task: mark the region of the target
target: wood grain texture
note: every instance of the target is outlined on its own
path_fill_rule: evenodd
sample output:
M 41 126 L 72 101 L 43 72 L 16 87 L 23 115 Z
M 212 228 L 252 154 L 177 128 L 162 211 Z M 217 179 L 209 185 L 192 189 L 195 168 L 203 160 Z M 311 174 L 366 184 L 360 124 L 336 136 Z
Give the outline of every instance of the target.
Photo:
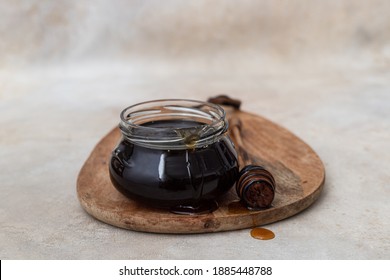
M 240 161 L 249 161 L 263 166 L 274 175 L 276 183 L 276 192 L 272 207 L 259 211 L 251 211 L 242 206 L 233 188 L 218 201 L 220 207 L 213 213 L 195 216 L 179 215 L 162 210 L 150 208 L 125 197 L 114 188 L 110 181 L 108 167 L 109 160 L 112 150 L 120 139 L 120 130 L 116 128 L 109 132 L 96 146 L 80 171 L 77 182 L 77 194 L 82 207 L 91 215 L 99 220 L 112 225 L 130 230 L 161 233 L 197 233 L 226 231 L 253 227 L 276 222 L 296 214 L 310 206 L 320 196 L 325 180 L 325 172 L 323 164 L 317 154 L 304 142 L 287 130 L 272 122 L 259 116 L 241 111 L 235 110 L 228 113 L 229 118 L 238 118 L 242 121 L 241 134 L 242 146 L 237 147 L 240 157 Z

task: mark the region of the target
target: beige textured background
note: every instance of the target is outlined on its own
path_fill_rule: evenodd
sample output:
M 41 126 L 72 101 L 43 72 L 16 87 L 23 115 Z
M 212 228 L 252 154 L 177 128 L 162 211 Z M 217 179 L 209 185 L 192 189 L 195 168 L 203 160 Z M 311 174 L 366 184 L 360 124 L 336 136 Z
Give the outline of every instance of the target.
M 390 2 L 383 0 L 301 1 L 107 1 L 22 1 L 0 0 L 0 259 L 63 258 L 116 259 L 120 258 L 233 259 L 245 258 L 264 259 L 389 259 L 390 245 L 389 199 L 390 128 Z M 311 145 L 324 161 L 327 173 L 325 189 L 319 201 L 303 213 L 284 221 L 266 226 L 276 233 L 274 241 L 262 242 L 250 238 L 248 230 L 223 233 L 185 236 L 151 234 L 131 232 L 105 225 L 88 216 L 81 208 L 77 200 L 75 186 L 78 171 L 96 142 L 118 122 L 119 111 L 130 104 L 150 99 L 174 97 L 204 99 L 222 92 L 243 100 L 243 109 L 262 115 L 286 127 Z
M 0 45 L 2 66 L 23 66 L 27 64 L 69 62 L 100 59 L 127 61 L 142 58 L 185 61 L 192 58 L 196 58 L 206 65 L 214 67 L 217 62 L 224 66 L 243 66 L 248 62 L 250 68 L 271 60 L 281 63 L 302 65 L 303 61 L 314 65 L 325 64 L 334 64 L 337 59 L 350 59 L 352 64 L 370 63 L 388 66 L 390 57 L 389 42 L 390 20 L 388 14 L 390 3 L 386 1 L 302 1 L 145 1 L 61 1 L 2 1 L 0 5 L 1 17 L 0 34 L 2 39 Z

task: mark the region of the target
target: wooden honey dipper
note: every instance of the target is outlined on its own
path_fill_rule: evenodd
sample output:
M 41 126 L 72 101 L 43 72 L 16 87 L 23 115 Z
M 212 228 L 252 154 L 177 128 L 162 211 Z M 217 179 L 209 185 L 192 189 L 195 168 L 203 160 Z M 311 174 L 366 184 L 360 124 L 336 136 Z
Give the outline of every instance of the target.
M 236 191 L 242 202 L 250 209 L 256 210 L 270 207 L 274 199 L 275 193 L 275 188 L 276 184 L 273 175 L 263 167 L 258 165 L 254 165 L 245 150 L 241 135 L 241 131 L 242 125 L 241 120 L 237 117 L 233 117 L 229 119 L 230 125 L 230 130 L 235 140 L 239 154 L 245 167 L 241 169 L 236 185 Z M 221 95 L 211 98 L 207 101 L 217 104 L 232 107 L 235 111 L 240 109 L 241 101 L 231 98 L 226 95 Z
M 239 150 L 243 150 L 245 151 L 243 142 L 241 136 L 241 129 L 242 125 L 240 119 L 236 118 L 232 118 L 230 121 L 230 128 L 236 142 L 245 167 L 241 169 L 236 186 L 236 191 L 241 200 L 248 208 L 256 210 L 270 207 L 274 199 L 275 193 L 275 187 L 276 185 L 275 180 L 272 174 L 262 166 L 256 165 L 250 162 L 250 158 L 241 151 Z

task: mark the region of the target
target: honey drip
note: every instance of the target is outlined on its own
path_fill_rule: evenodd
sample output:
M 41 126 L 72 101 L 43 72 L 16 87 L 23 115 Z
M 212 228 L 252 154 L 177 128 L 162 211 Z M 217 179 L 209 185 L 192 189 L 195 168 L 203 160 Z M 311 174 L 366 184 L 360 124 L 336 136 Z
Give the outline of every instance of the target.
M 275 236 L 275 234 L 270 230 L 263 228 L 253 228 L 250 233 L 253 238 L 263 240 L 269 240 L 274 238 Z
M 234 201 L 228 204 L 228 213 L 231 214 L 249 214 L 251 211 L 244 206 L 241 202 L 242 201 Z

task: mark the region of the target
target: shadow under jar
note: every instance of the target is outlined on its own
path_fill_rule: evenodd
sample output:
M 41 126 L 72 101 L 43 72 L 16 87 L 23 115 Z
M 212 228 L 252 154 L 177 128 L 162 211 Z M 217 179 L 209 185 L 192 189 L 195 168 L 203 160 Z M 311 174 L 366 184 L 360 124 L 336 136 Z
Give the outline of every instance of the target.
M 225 193 L 233 186 L 237 179 L 239 170 L 237 156 L 233 143 L 227 133 L 228 125 L 224 111 L 220 106 L 209 103 L 191 100 L 172 99 L 151 101 L 138 104 L 128 107 L 121 112 L 121 120 L 119 126 L 122 132 L 122 137 L 119 143 L 112 153 L 109 168 L 111 180 L 116 189 L 126 196 L 140 202 L 153 207 L 169 209 L 172 213 L 185 214 L 199 214 L 211 212 L 218 208 L 216 199 Z

